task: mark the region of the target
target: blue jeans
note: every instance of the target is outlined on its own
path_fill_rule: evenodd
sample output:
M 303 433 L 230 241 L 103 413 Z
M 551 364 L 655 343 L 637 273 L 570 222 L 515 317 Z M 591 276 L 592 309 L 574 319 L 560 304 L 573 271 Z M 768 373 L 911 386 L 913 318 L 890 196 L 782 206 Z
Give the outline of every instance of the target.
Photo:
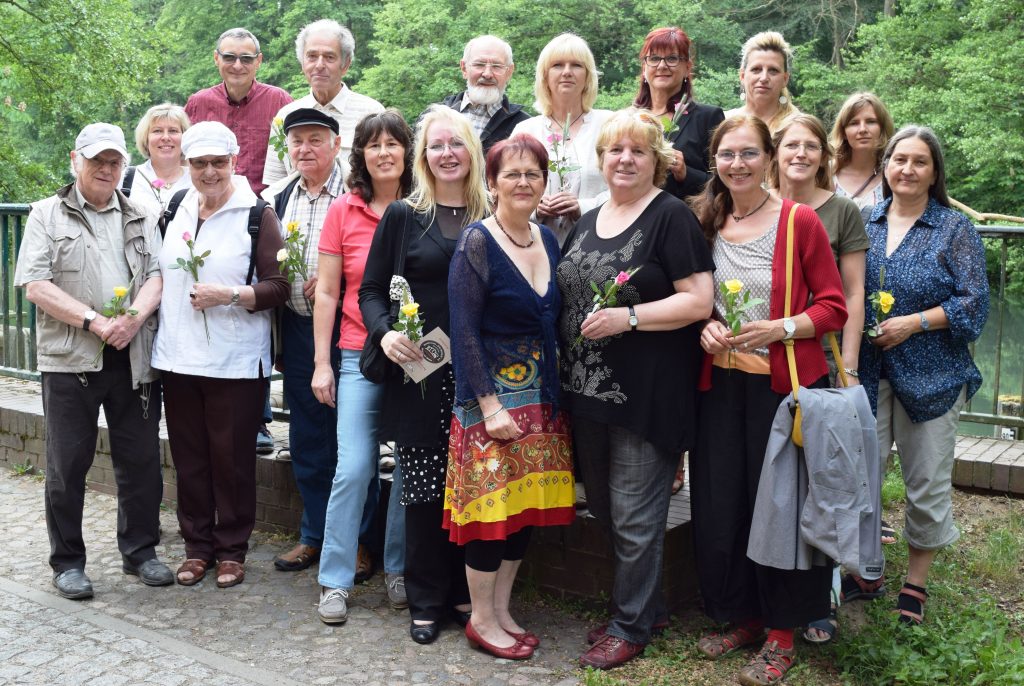
M 300 527 L 300 543 L 318 548 L 322 545 L 327 507 L 338 456 L 337 425 L 337 410 L 319 402 L 311 391 L 311 380 L 314 369 L 314 352 L 312 318 L 299 315 L 286 307 L 283 312 L 281 322 L 281 355 L 284 367 L 284 398 L 290 411 L 289 442 L 293 472 L 303 503 L 303 512 Z M 341 351 L 337 348 L 338 330 L 336 323 L 332 343 L 332 365 L 337 380 Z
M 360 351 L 342 350 L 341 371 L 337 395 L 338 419 L 337 423 L 338 459 L 327 507 L 326 524 L 320 562 L 319 582 L 323 587 L 349 589 L 353 587 L 361 516 L 367 501 L 367 489 L 378 477 L 379 448 L 378 423 L 383 388 L 365 379 L 358 369 Z M 384 563 L 386 572 L 401 574 L 404 569 L 404 510 L 399 503 L 401 484 L 400 472 L 396 468 L 389 506 L 385 539 Z

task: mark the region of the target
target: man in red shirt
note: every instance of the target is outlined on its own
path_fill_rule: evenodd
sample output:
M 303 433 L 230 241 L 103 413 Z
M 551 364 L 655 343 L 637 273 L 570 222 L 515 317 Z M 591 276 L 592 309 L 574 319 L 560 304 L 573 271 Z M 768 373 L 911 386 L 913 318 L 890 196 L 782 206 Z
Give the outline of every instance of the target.
M 214 59 L 223 81 L 215 86 L 198 91 L 189 97 L 185 110 L 192 124 L 209 120 L 221 122 L 235 134 L 240 148 L 237 163 L 237 174 L 247 177 L 253 191 L 259 195 L 266 186 L 262 182 L 263 171 L 274 114 L 293 99 L 287 92 L 277 87 L 256 81 L 255 76 L 263 58 L 257 38 L 245 28 L 233 28 L 221 34 L 214 52 Z

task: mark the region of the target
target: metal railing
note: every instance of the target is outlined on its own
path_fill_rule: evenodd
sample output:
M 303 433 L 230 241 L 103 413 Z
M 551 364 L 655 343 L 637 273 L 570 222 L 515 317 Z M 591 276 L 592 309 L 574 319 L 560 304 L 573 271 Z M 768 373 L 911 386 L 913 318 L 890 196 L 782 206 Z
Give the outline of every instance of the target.
M 0 253 L 0 276 L 2 280 L 0 287 L 0 308 L 4 314 L 0 329 L 0 375 L 33 380 L 40 379 L 36 366 L 35 308 L 26 298 L 23 290 L 14 287 L 14 272 L 23 236 L 25 222 L 31 207 L 25 204 L 0 204 L 0 235 L 2 242 Z

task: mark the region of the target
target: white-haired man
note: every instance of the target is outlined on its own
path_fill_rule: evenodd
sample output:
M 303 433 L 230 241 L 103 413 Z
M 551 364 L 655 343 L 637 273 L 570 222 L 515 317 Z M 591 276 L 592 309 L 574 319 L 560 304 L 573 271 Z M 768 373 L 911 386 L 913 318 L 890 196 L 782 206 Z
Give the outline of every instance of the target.
M 355 42 L 351 32 L 334 20 L 322 19 L 305 26 L 299 33 L 296 40 L 296 54 L 305 77 L 310 86 L 309 94 L 282 108 L 274 118 L 275 127 L 280 127 L 289 113 L 298 108 L 310 108 L 320 110 L 334 117 L 339 125 L 341 144 L 337 157 L 342 169 L 342 178 L 347 178 L 349 167 L 348 162 L 356 125 L 368 114 L 383 111 L 384 107 L 373 98 L 353 92 L 342 80 L 353 62 Z M 293 170 L 289 156 L 270 147 L 267 152 L 263 175 L 263 183 L 269 186 L 289 175 Z
M 512 51 L 508 43 L 494 35 L 483 35 L 472 39 L 466 44 L 460 66 L 462 74 L 466 80 L 466 91 L 445 97 L 442 103 L 466 116 L 481 139 L 484 155 L 496 143 L 509 137 L 517 124 L 529 118 L 522 105 L 510 103 L 504 92 L 515 68 Z
M 161 586 L 173 583 L 171 571 L 156 556 L 155 547 L 159 542 L 159 508 L 163 490 L 158 433 L 161 403 L 160 383 L 150 364 L 162 283 L 157 257 L 161 245 L 155 210 L 135 205 L 117 189 L 124 165 L 130 160 L 121 128 L 97 122 L 82 129 L 70 154 L 76 181 L 34 205 L 27 221 L 14 281 L 37 307 L 37 363 L 42 375 L 42 393 L 46 439 L 45 510 L 54 587 L 63 598 L 82 599 L 93 596 L 93 587 L 85 572 L 86 556 L 82 524 L 86 475 L 94 460 L 101 406 L 109 431 L 113 469 L 118 489 L 117 539 L 124 573 L 137 575 L 145 585 Z M 129 309 L 122 315 L 104 306 L 117 294 Z

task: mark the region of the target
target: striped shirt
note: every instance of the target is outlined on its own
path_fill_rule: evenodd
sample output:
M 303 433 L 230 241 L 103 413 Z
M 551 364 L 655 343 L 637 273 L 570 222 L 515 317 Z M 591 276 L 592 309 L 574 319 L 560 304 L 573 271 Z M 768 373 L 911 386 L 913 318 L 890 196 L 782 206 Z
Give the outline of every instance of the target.
M 468 94 L 464 94 L 459 112 L 469 120 L 476 133 L 481 137 L 491 119 L 502 107 L 502 101 L 487 105 L 474 104 L 469 98 Z

